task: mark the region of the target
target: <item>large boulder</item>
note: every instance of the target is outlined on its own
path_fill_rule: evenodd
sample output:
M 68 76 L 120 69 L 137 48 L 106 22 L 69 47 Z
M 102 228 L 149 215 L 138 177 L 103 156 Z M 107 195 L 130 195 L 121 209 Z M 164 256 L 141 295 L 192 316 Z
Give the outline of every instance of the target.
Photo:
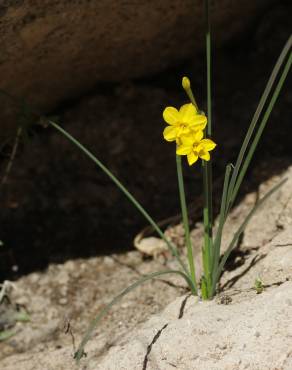
M 1 88 L 19 97 L 24 97 L 42 111 L 52 110 L 60 102 L 81 95 L 94 87 L 99 81 L 118 81 L 150 75 L 176 64 L 203 48 L 203 1 L 181 0 L 122 1 L 94 0 L 3 0 L 0 5 L 0 42 L 1 46 L 0 65 L 0 74 Z M 212 8 L 212 22 L 216 41 L 224 42 L 231 39 L 249 26 L 255 18 L 270 2 L 266 0 L 249 1 L 243 0 L 213 1 Z M 11 124 L 9 119 L 3 119 L 3 111 L 10 110 L 6 101 L 1 109 L 2 115 L 1 124 L 2 130 Z

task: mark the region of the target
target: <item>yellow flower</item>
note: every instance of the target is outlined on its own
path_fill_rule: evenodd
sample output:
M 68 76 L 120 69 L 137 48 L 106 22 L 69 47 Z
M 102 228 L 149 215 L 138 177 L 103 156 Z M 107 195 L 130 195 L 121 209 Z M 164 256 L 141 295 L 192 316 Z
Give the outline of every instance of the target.
M 210 139 L 203 139 L 203 134 L 202 130 L 187 136 L 182 136 L 180 139 L 180 145 L 178 145 L 176 152 L 179 155 L 187 155 L 189 165 L 193 164 L 200 158 L 206 161 L 210 161 L 210 156 L 209 151 L 213 150 L 217 145 Z
M 190 134 L 191 132 L 195 132 L 199 130 L 203 130 L 207 124 L 207 118 L 205 115 L 199 114 L 197 110 L 193 104 L 189 103 L 182 106 L 179 111 L 173 107 L 167 107 L 163 112 L 163 117 L 166 122 L 170 125 L 164 129 L 163 135 L 166 141 L 177 141 L 181 136 Z

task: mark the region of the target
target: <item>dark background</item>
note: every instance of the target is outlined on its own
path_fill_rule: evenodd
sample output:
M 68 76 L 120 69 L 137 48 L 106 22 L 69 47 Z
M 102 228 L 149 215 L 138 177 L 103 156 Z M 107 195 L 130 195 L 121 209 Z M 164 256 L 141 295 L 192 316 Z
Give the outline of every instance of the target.
M 0 251 L 0 279 L 11 279 L 34 270 L 45 268 L 49 263 L 62 262 L 70 258 L 85 257 L 129 250 L 135 235 L 147 224 L 145 220 L 101 171 L 70 143 L 51 128 L 34 125 L 28 129 L 28 137 L 20 142 L 8 180 L 0 187 L 0 238 L 4 243 Z M 189 75 L 199 106 L 206 111 L 205 70 L 204 52 L 156 75 L 121 83 L 99 83 L 93 90 L 77 99 L 65 101 L 54 111 L 48 113 L 92 151 L 109 167 L 146 208 L 156 221 L 179 213 L 175 165 L 174 146 L 163 141 L 162 134 L 163 127 L 162 110 L 169 105 L 177 107 L 188 101 L 181 87 L 181 76 Z M 238 39 L 218 48 L 214 45 L 212 57 L 213 65 L 213 138 L 218 144 L 214 154 L 215 204 L 218 203 L 225 165 L 236 158 L 241 143 L 274 64 L 291 32 L 291 1 L 277 2 L 271 10 Z M 271 116 L 243 186 L 240 197 L 248 191 L 255 190 L 262 181 L 284 170 L 291 164 L 291 108 L 292 98 L 290 73 Z M 190 167 L 184 166 L 188 200 L 190 204 L 195 204 L 202 193 L 200 165 Z M 4 173 L 12 148 L 13 140 L 2 145 L 1 168 Z M 196 213 L 191 220 L 200 221 L 200 213 Z M 10 104 L 8 99 L 2 99 L 3 104 Z

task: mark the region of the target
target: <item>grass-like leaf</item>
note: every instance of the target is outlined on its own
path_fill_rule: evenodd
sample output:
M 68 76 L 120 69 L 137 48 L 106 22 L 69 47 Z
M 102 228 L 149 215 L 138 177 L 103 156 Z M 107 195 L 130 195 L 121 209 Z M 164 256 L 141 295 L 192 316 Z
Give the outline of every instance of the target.
M 230 182 L 227 199 L 228 205 L 226 209 L 226 215 L 233 204 L 244 176 L 260 137 L 272 110 L 291 65 L 291 54 L 292 36 L 290 36 L 283 49 L 278 59 L 270 76 L 250 125 L 239 153 L 234 169 Z M 246 151 L 249 145 L 250 141 L 266 103 L 286 58 L 290 51 L 290 55 L 284 69 L 277 86 L 274 91 L 273 95 L 267 108 L 264 117 L 260 123 L 258 129 L 256 136 L 247 155 L 245 156 Z M 244 162 L 242 169 L 240 171 L 243 160 Z
M 48 119 L 48 123 L 73 143 L 103 171 L 115 184 L 124 194 L 130 201 L 140 212 L 151 225 L 158 234 L 165 242 L 167 246 L 170 251 L 176 258 L 179 263 L 187 275 L 189 275 L 189 271 L 181 259 L 179 255 L 176 247 L 167 239 L 162 231 L 157 224 L 143 207 L 125 187 L 113 174 L 112 172 L 87 149 L 77 140 L 65 130 L 56 123 Z
M 3 330 L 5 331 L 0 331 L 0 342 L 3 341 L 10 339 L 12 337 L 18 333 L 14 330 Z
M 232 240 L 229 245 L 222 258 L 218 267 L 215 277 L 214 282 L 217 282 L 223 270 L 225 264 L 230 254 L 237 242 L 239 237 L 244 231 L 250 220 L 254 214 L 263 203 L 274 193 L 287 181 L 287 179 L 283 179 L 265 194 L 254 206 L 246 217 L 244 221 L 237 230 L 234 235 Z
M 212 289 L 213 291 L 212 296 L 214 293 L 214 286 L 216 286 L 217 282 L 218 281 L 215 281 L 217 269 L 219 261 L 220 255 L 221 244 L 223 228 L 225 223 L 226 218 L 225 216 L 226 212 L 228 187 L 231 173 L 233 167 L 230 163 L 226 167 L 223 189 L 220 208 L 219 221 L 218 227 L 214 243 L 214 257 L 212 269 Z
M 261 121 L 258 129 L 252 142 L 243 164 L 235 184 L 231 197 L 230 202 L 233 203 L 238 192 L 245 175 L 254 153 L 260 139 L 269 117 L 272 111 L 281 90 L 292 64 L 292 53 L 290 50 L 290 54 L 274 91 L 270 101 Z M 290 37 L 290 48 L 291 50 L 292 39 Z
M 109 304 L 107 304 L 91 322 L 88 329 L 81 342 L 74 356 L 74 357 L 78 362 L 82 358 L 84 354 L 84 350 L 85 346 L 90 339 L 94 330 L 95 330 L 97 326 L 99 321 L 108 313 L 112 306 L 119 302 L 123 297 L 134 289 L 142 284 L 147 281 L 155 278 L 162 275 L 174 273 L 172 274 L 178 274 L 184 278 L 189 286 L 193 283 L 192 282 L 189 277 L 189 276 L 182 272 L 178 270 L 164 270 L 166 271 L 155 272 L 147 275 L 138 280 L 134 283 L 126 288 L 119 294 L 114 298 L 112 300 Z

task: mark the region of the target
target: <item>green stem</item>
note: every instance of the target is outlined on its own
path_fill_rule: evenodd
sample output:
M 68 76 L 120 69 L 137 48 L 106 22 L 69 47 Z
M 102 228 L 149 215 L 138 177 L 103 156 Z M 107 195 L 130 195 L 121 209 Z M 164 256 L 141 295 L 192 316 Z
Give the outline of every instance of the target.
M 196 281 L 195 267 L 194 263 L 193 252 L 190 234 L 189 223 L 188 215 L 187 210 L 185 194 L 183 177 L 182 168 L 182 163 L 181 156 L 177 155 L 176 154 L 176 159 L 177 171 L 179 191 L 180 200 L 182 216 L 184 228 L 185 236 L 185 240 L 187 248 L 187 252 L 189 265 L 191 277 L 194 285 L 196 288 L 197 292 Z
M 163 232 L 152 218 L 146 211 L 142 206 L 132 195 L 124 186 L 104 165 L 88 150 L 77 140 L 66 131 L 59 126 L 59 125 L 49 119 L 48 122 L 52 126 L 58 131 L 62 134 L 74 144 L 88 157 L 100 168 L 101 168 L 123 193 L 140 212 L 151 225 L 161 238 L 164 240 L 172 254 L 174 255 L 181 266 L 187 275 L 190 276 L 187 268 L 183 262 L 178 254 L 177 250 L 165 236 Z
M 203 193 L 204 205 L 203 212 L 204 234 L 203 260 L 204 275 L 206 280 L 207 286 L 207 290 L 208 292 L 211 285 L 211 271 L 213 255 L 212 250 L 212 222 L 210 216 L 211 216 L 210 209 L 210 191 L 211 189 L 209 183 L 209 177 L 210 175 L 207 161 L 203 161 L 202 165 L 203 169 Z
M 186 88 L 185 90 L 190 100 L 195 107 L 198 112 L 199 112 L 199 109 L 194 96 L 192 90 L 190 86 L 187 90 Z
M 212 107 L 211 86 L 211 35 L 210 14 L 210 0 L 205 0 L 205 13 L 206 21 L 205 19 L 206 26 L 205 24 L 206 29 L 205 33 L 206 49 L 206 56 L 207 78 L 207 112 L 208 120 L 207 131 L 207 135 L 210 136 L 212 135 Z
M 204 273 L 207 285 L 207 298 L 210 298 L 212 287 L 212 275 L 211 271 L 213 264 L 212 226 L 213 222 L 212 217 L 212 163 L 211 160 L 209 162 L 203 161 L 203 184 L 204 206 L 203 214 L 204 228 L 204 238 L 203 259 Z M 205 136 L 210 137 L 212 134 L 212 111 L 211 88 L 211 35 L 210 28 L 209 5 L 209 0 L 205 0 L 206 33 L 205 31 L 206 39 L 206 44 L 207 88 L 207 111 L 208 123 L 206 129 Z

